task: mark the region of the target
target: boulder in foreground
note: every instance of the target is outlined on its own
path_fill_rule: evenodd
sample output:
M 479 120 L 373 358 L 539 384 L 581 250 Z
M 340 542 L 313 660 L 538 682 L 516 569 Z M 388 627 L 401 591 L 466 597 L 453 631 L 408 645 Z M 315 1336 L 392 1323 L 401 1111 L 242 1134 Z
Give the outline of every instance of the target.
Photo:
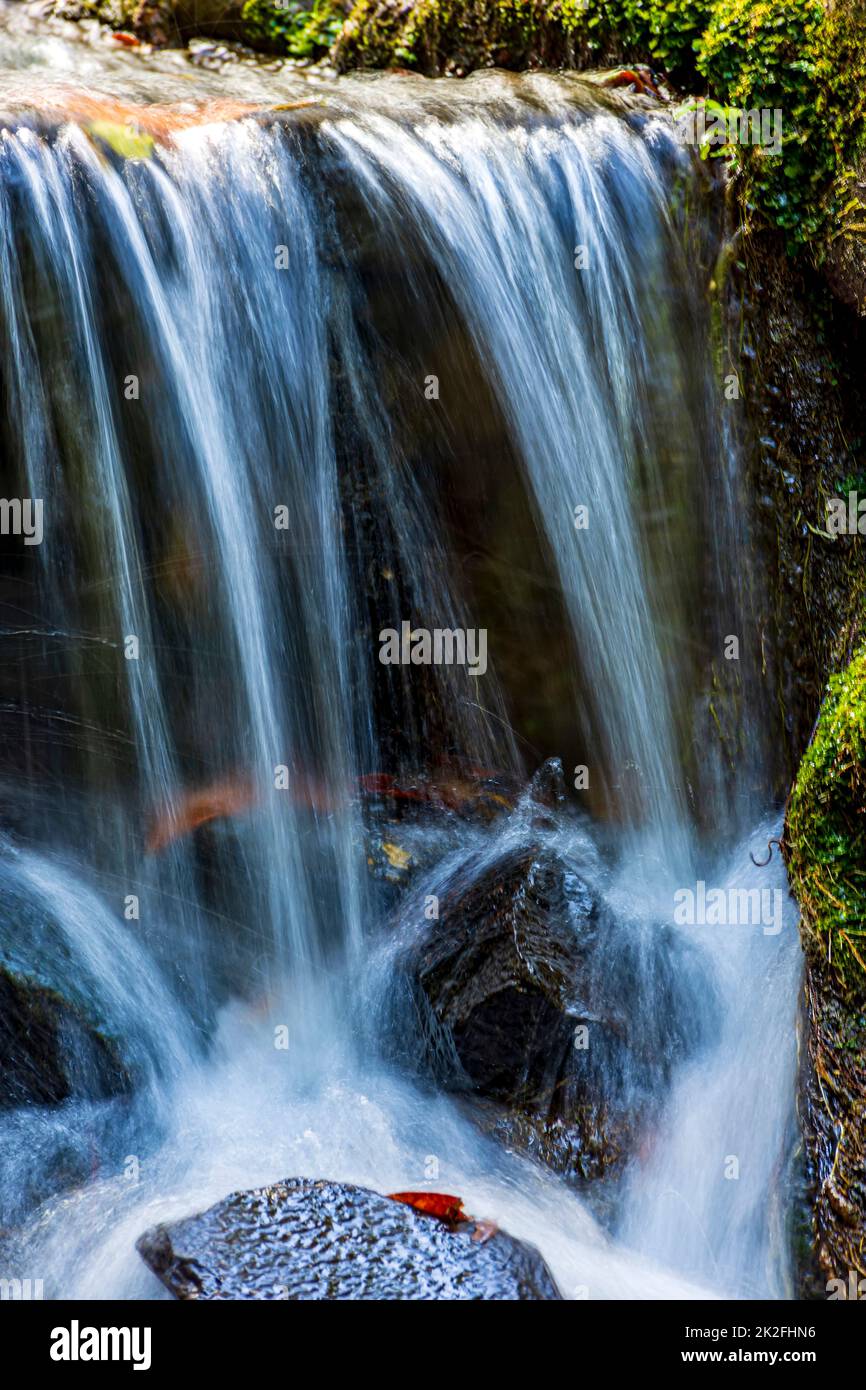
M 362 1187 L 295 1177 L 254 1191 L 235 1193 L 199 1215 L 147 1231 L 136 1244 L 141 1256 L 162 1282 L 180 1300 L 495 1300 L 518 1301 L 557 1300 L 561 1297 L 538 1251 L 500 1231 L 483 1240 L 470 1222 L 453 1229 L 441 1220 Z

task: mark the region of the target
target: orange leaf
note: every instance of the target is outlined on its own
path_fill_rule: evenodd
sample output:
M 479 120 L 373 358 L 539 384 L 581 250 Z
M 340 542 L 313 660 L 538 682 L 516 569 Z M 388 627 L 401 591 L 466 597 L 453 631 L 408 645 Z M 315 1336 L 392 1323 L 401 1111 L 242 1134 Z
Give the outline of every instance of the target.
M 639 94 L 649 93 L 661 100 L 660 94 L 652 78 L 650 70 L 645 67 L 634 69 L 621 69 L 602 80 L 602 85 L 608 87 L 617 87 L 629 85 L 633 85 Z
M 184 795 L 174 804 L 165 808 L 156 815 L 147 839 L 147 850 L 151 853 L 159 851 L 176 839 L 201 825 L 217 819 L 229 817 L 249 810 L 255 803 L 255 792 L 251 779 L 244 776 L 221 781 L 210 786 Z
M 410 1206 L 418 1211 L 454 1225 L 471 1219 L 464 1213 L 462 1199 L 454 1195 L 429 1192 L 402 1192 L 389 1194 L 390 1199 Z

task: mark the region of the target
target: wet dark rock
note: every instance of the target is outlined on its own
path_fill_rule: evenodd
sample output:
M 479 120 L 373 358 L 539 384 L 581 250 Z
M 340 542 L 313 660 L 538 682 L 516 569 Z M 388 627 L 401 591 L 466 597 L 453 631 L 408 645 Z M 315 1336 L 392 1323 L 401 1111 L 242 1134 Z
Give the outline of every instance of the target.
M 774 695 L 765 706 L 767 720 L 777 722 L 779 738 L 772 740 L 774 790 L 782 801 L 787 796 L 798 761 L 810 738 L 827 674 L 849 660 L 851 651 L 847 638 L 853 616 L 862 610 L 863 568 L 857 536 L 827 537 L 827 500 L 859 486 L 861 470 L 850 441 L 863 438 L 866 397 L 857 367 L 863 355 L 864 322 L 828 299 L 823 278 L 800 260 L 786 257 L 780 237 L 764 230 L 750 236 L 746 291 L 758 276 L 763 290 L 751 328 L 758 351 L 745 375 L 744 407 L 751 438 L 750 470 L 756 514 L 752 548 L 764 571 L 755 590 L 759 602 L 754 624 L 761 634 L 762 663 L 766 663 L 765 689 Z M 740 304 L 728 285 L 728 341 L 738 345 L 742 328 Z
M 566 797 L 562 761 L 558 758 L 550 758 L 545 761 L 532 778 L 529 789 L 529 793 L 533 801 L 539 806 L 558 811 L 565 805 Z
M 472 1222 L 454 1229 L 438 1219 L 359 1186 L 296 1177 L 250 1192 L 234 1193 L 202 1214 L 148 1231 L 136 1243 L 141 1256 L 166 1287 L 179 1299 L 289 1300 L 555 1300 L 561 1297 L 538 1251 L 500 1231 L 482 1241 Z
M 411 1008 L 394 1025 L 415 1032 L 414 1046 L 435 1082 L 476 1102 L 476 1115 L 483 1128 L 571 1178 L 581 1180 L 617 1175 L 649 1123 L 675 1062 L 698 1047 L 716 1025 L 712 991 L 695 956 L 675 933 L 661 925 L 619 922 L 559 850 L 535 843 L 472 859 L 439 900 L 439 916 L 410 947 L 404 963 Z
M 131 1080 L 113 1043 L 99 1032 L 92 1022 L 61 995 L 35 981 L 0 969 L 0 1108 L 30 1104 L 56 1104 L 74 1097 L 103 1098 L 129 1090 Z
M 533 830 L 555 829 L 558 817 L 563 813 L 566 805 L 566 796 L 562 763 L 559 758 L 549 758 L 537 771 L 530 784 L 528 795 L 533 804 L 533 815 L 530 823 Z
M 132 1084 L 130 1074 L 112 1035 L 87 996 L 74 961 L 48 917 L 8 880 L 2 883 L 2 909 L 0 913 L 0 1109 L 30 1104 L 57 1104 L 75 1098 L 101 1099 L 129 1092 Z

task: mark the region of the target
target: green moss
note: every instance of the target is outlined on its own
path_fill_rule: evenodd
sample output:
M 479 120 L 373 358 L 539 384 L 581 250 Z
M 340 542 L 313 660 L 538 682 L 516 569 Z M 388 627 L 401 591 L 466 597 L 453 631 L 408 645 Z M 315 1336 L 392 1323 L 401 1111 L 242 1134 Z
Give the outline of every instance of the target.
M 408 6 L 397 0 L 358 0 L 337 44 L 336 57 L 341 67 L 402 65 L 428 75 L 461 74 L 483 67 L 497 66 L 517 70 L 528 67 L 586 67 L 638 54 L 671 71 L 694 72 L 692 49 L 698 15 L 708 15 L 709 0 L 669 0 L 585 0 L 462 0 L 419 0 Z
M 780 109 L 784 127 L 783 155 L 778 159 L 757 148 L 741 147 L 733 152 L 748 181 L 747 197 L 787 236 L 789 247 L 847 233 L 863 210 L 855 196 L 856 169 L 866 138 L 866 11 L 856 5 L 828 5 L 819 0 L 722 0 L 714 6 L 709 24 L 698 45 L 698 68 L 713 93 L 740 109 Z
M 517 70 L 530 66 L 574 66 L 570 59 L 570 41 L 581 25 L 581 0 L 450 0 L 419 0 L 408 6 L 388 0 L 358 0 L 341 34 L 334 54 L 340 68 L 403 66 L 427 75 L 463 74 L 482 67 L 498 66 Z
M 785 838 L 788 870 L 803 913 L 806 942 L 831 964 L 847 993 L 866 998 L 866 645 L 862 646 L 845 671 L 831 678 L 811 744 L 803 758 L 789 804 Z
M 345 14 L 333 0 L 314 0 L 310 6 L 304 0 L 278 5 L 272 0 L 246 0 L 241 11 L 241 21 L 245 40 L 254 46 L 299 59 L 309 59 L 323 56 L 335 41 L 342 25 Z

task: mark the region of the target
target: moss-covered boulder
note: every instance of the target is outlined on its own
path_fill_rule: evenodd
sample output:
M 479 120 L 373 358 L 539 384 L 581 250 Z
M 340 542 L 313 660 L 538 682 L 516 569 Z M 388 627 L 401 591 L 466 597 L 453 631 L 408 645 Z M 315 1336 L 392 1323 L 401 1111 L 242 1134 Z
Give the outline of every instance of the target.
M 516 70 L 547 67 L 596 68 L 624 61 L 648 62 L 690 86 L 695 79 L 695 43 L 711 17 L 713 0 L 414 0 L 357 0 L 335 46 L 334 59 L 343 70 L 355 67 L 406 66 L 430 76 L 463 75 L 479 68 L 495 66 Z
M 834 969 L 847 998 L 866 1000 L 866 647 L 862 647 L 846 670 L 831 678 L 813 739 L 802 761 L 789 806 L 787 828 L 788 863 L 813 953 L 820 953 Z
M 785 233 L 791 250 L 805 243 L 821 243 L 829 236 L 848 236 L 862 219 L 863 206 L 857 191 L 856 164 L 866 136 L 866 15 L 860 5 L 841 0 L 763 0 L 715 0 L 705 31 L 695 41 L 698 68 L 712 96 L 739 110 L 766 109 L 779 112 L 784 133 L 779 156 L 749 145 L 730 151 L 747 181 L 747 199 L 757 203 L 764 215 Z
M 398 0 L 359 0 L 340 34 L 334 50 L 334 60 L 341 70 L 403 66 L 428 76 L 465 75 L 480 68 L 497 67 L 520 71 L 529 68 L 586 66 L 594 51 L 606 53 L 612 37 L 606 34 L 602 44 L 589 44 L 580 20 L 580 0 L 420 0 L 408 5 Z M 620 51 L 622 43 L 614 40 L 611 53 Z
M 802 1098 L 808 1177 L 811 1189 L 813 1257 L 806 1272 L 806 1290 L 821 1295 L 828 1279 L 847 1279 L 850 1270 L 861 1270 L 866 1236 L 866 646 L 861 646 L 847 669 L 831 678 L 812 740 L 802 762 L 787 810 L 785 849 L 791 883 L 801 906 L 803 939 L 807 955 L 806 995 L 809 1043 Z

